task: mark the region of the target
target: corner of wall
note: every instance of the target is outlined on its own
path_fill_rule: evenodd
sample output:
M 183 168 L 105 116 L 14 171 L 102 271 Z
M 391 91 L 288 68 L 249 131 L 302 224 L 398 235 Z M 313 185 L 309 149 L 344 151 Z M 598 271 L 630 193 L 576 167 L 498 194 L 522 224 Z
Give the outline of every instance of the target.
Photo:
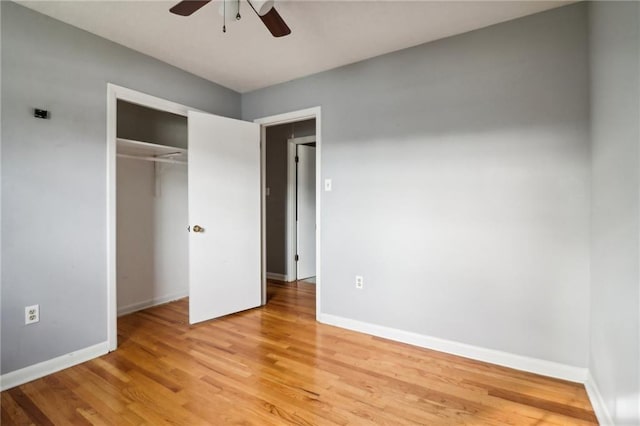
M 589 371 L 585 385 L 586 391 L 600 425 L 605 426 L 613 426 L 614 424 L 611 414 L 610 414 L 593 376 Z

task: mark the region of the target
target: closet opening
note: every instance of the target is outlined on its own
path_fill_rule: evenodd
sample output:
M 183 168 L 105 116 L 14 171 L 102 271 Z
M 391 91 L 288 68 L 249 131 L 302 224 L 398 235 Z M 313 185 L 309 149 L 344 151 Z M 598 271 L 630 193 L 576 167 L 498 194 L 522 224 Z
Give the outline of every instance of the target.
M 107 82 L 107 334 L 110 352 L 117 349 L 117 317 L 121 315 L 188 296 L 184 323 L 194 324 L 260 306 L 263 298 L 261 231 L 261 213 L 260 124 L 219 116 Z
M 116 263 L 117 315 L 120 316 L 163 303 L 187 297 L 189 293 L 189 265 L 188 214 L 187 117 L 135 104 L 118 99 L 116 118 Z

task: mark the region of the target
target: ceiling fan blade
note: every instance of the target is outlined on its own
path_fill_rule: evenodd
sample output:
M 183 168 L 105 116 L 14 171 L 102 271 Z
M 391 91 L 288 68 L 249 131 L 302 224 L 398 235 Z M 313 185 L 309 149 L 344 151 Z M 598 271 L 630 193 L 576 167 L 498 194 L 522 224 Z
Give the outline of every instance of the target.
M 181 16 L 188 16 L 192 14 L 211 1 L 212 0 L 184 0 L 179 3 L 173 6 L 170 10 L 170 12 Z
M 290 29 L 277 11 L 273 6 L 266 14 L 262 15 L 258 15 L 267 28 L 271 33 L 275 37 L 280 37 L 288 35 L 292 32 Z

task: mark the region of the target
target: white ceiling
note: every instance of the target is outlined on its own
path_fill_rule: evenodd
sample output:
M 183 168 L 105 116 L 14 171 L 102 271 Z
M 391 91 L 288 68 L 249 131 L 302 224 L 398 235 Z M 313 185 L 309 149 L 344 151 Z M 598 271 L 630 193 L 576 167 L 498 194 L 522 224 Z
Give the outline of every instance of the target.
M 566 1 L 403 1 L 315 1 L 309 0 L 279 1 L 276 8 L 292 30 L 292 35 L 282 38 L 273 38 L 245 1 L 241 0 L 242 20 L 227 22 L 227 33 L 221 33 L 222 17 L 217 10 L 221 0 L 215 0 L 189 17 L 182 17 L 169 13 L 169 8 L 179 1 L 49 1 L 18 1 L 22 5 L 136 50 L 239 92 L 245 92 L 283 82 L 415 45 L 480 28 L 567 4 Z

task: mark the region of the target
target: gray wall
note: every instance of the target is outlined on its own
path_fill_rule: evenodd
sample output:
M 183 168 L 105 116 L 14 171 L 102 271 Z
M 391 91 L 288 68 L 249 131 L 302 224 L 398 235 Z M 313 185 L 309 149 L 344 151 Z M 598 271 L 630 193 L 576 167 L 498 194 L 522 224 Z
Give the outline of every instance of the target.
M 590 191 L 587 6 L 580 3 L 412 48 L 243 95 L 241 112 L 245 120 L 320 105 L 322 109 L 322 176 L 333 179 L 333 192 L 322 192 L 322 309 L 325 313 L 485 347 L 581 367 L 587 367 L 589 286 L 589 221 Z M 354 275 L 364 275 L 364 290 L 355 290 Z
M 589 368 L 612 416 L 617 425 L 640 425 L 640 276 L 639 271 L 640 249 L 640 179 L 640 50 L 640 5 L 636 2 L 597 2 L 590 5 L 592 157 L 592 241 L 591 334 Z
M 218 114 L 233 117 L 240 116 L 240 95 L 143 55 L 10 2 L 2 1 L 1 26 L 2 52 L 2 232 L 1 373 L 5 373 L 95 344 L 106 341 L 106 83 L 110 82 Z M 37 325 L 24 326 L 24 306 L 40 303 L 41 321 Z M 31 114 L 34 106 L 51 110 L 51 120 L 36 120 Z
M 188 234 L 186 230 L 188 223 L 188 176 L 186 164 L 158 163 L 117 157 L 117 219 L 117 249 L 117 309 L 119 315 L 131 312 L 188 295 Z M 117 101 L 117 137 L 184 148 L 188 146 L 188 130 L 186 117 L 137 105 L 123 101 Z
M 118 314 L 127 313 L 188 295 L 188 234 L 186 230 L 188 223 L 188 183 L 187 164 L 155 163 L 125 158 L 117 158 L 117 304 Z
M 292 137 L 301 137 L 315 135 L 315 119 L 268 127 L 266 133 L 266 186 L 270 188 L 270 194 L 267 198 L 266 205 L 267 272 L 275 273 L 284 275 L 286 271 L 286 221 L 287 199 L 287 140 Z
M 118 100 L 117 105 L 117 137 L 122 138 L 184 148 L 188 148 L 187 118 L 183 116 L 149 108 L 123 101 Z

